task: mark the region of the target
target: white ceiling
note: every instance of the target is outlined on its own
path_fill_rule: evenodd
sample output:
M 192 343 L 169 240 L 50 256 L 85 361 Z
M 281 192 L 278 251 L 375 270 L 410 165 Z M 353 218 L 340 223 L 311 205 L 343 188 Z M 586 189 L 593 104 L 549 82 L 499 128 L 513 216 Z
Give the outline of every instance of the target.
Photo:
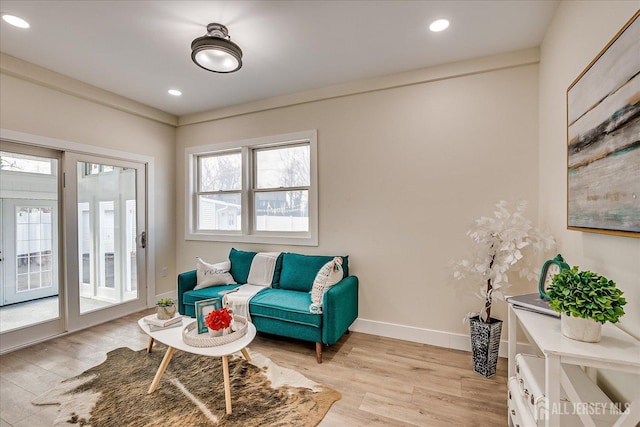
M 31 28 L 25 31 L 1 22 L 0 51 L 178 116 L 373 77 L 499 53 L 539 46 L 558 4 L 557 0 L 438 1 L 169 1 L 147 1 L 1 0 L 0 12 L 15 14 L 30 22 Z M 218 74 L 205 71 L 191 62 L 190 41 L 206 33 L 206 24 L 216 22 L 227 26 L 231 37 L 243 50 L 243 68 L 234 74 Z M 451 21 L 451 27 L 441 34 L 428 31 L 428 23 L 443 16 Z M 179 88 L 184 94 L 178 98 L 166 94 L 169 88 Z

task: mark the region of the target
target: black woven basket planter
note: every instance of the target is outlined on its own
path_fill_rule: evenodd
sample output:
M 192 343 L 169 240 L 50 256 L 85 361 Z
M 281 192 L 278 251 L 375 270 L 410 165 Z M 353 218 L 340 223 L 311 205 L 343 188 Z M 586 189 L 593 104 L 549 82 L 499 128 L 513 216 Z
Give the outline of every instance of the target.
M 491 318 L 489 323 L 484 322 L 477 316 L 470 319 L 470 331 L 473 360 L 473 368 L 474 372 L 487 378 L 492 377 L 496 372 L 500 342 L 501 332 L 503 321 L 497 319 Z

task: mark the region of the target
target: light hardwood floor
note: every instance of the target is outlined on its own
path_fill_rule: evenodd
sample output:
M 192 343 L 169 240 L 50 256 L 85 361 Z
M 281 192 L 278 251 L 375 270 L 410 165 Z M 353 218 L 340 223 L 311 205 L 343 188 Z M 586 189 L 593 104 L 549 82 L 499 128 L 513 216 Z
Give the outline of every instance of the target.
M 359 333 L 349 333 L 333 346 L 324 349 L 322 365 L 315 362 L 315 344 L 259 334 L 249 348 L 267 356 L 280 365 L 295 369 L 311 379 L 334 388 L 342 394 L 342 399 L 335 403 L 319 426 L 323 427 L 344 426 L 475 426 L 506 426 L 506 360 L 500 359 L 496 377 L 486 379 L 472 372 L 470 353 Z M 35 406 L 30 403 L 31 399 L 49 389 L 62 380 L 79 374 L 85 370 L 104 361 L 108 351 L 124 346 L 139 350 L 146 347 L 148 337 L 139 328 L 136 321 L 149 311 L 125 317 L 118 320 L 0 356 L 0 426 L 31 427 L 50 426 L 57 412 L 54 406 Z

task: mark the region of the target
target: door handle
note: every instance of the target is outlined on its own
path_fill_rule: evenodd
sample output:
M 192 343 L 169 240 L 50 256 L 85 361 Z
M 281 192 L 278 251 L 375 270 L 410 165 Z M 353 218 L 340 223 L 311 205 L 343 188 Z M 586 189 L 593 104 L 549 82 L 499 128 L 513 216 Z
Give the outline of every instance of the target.
M 147 236 L 145 231 L 144 230 L 141 234 L 140 243 L 142 248 L 146 248 L 147 242 Z

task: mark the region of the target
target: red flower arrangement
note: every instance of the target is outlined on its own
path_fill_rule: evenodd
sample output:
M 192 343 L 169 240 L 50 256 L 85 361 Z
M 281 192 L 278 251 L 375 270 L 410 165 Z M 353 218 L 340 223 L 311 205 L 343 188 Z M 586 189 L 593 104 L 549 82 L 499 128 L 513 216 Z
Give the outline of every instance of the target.
M 232 319 L 231 314 L 229 310 L 225 308 L 220 308 L 222 309 L 215 310 L 209 313 L 205 319 L 205 323 L 208 328 L 216 331 L 227 328 L 230 326 Z

